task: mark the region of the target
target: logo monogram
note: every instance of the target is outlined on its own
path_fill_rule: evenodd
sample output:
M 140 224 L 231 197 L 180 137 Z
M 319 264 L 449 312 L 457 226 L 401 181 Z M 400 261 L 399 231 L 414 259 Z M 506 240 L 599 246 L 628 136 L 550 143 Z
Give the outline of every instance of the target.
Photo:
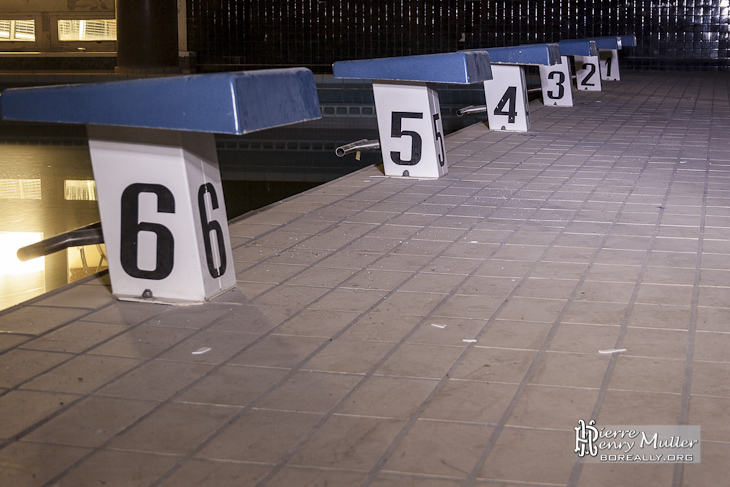
M 599 438 L 599 433 L 597 429 L 594 425 L 596 424 L 595 420 L 590 420 L 588 424 L 586 424 L 583 419 L 579 420 L 579 425 L 574 428 L 576 435 L 576 446 L 574 451 L 581 458 L 588 454 L 594 457 L 598 455 L 598 449 L 594 442 Z

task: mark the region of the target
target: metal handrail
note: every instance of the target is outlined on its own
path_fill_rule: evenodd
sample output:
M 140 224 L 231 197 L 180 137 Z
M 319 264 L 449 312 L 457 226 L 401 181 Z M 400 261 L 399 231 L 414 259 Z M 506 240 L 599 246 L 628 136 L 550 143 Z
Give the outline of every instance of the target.
M 380 148 L 380 144 L 379 140 L 374 140 L 362 139 L 336 148 L 335 152 L 338 157 L 342 157 L 349 153 L 360 151 L 371 150 L 375 150 Z
M 100 221 L 93 224 L 63 233 L 21 248 L 17 252 L 17 256 L 19 260 L 24 261 L 54 253 L 71 247 L 78 246 L 92 245 L 104 243 Z

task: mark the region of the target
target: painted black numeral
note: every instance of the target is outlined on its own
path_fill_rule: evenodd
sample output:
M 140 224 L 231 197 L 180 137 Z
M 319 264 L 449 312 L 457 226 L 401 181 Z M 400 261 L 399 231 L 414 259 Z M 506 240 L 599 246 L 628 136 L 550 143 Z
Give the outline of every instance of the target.
M 606 58 L 606 77 L 609 78 L 611 77 L 612 57 L 613 56 L 608 56 L 610 57 Z
M 435 133 L 436 140 L 439 144 L 440 149 L 437 155 L 437 159 L 441 167 L 443 167 L 445 163 L 445 149 L 443 136 L 441 132 L 438 127 L 437 123 L 440 118 L 440 113 L 433 114 L 433 126 Z
M 517 87 L 513 86 L 508 87 L 500 101 L 494 109 L 494 115 L 499 115 L 508 116 L 508 123 L 515 123 L 515 119 L 518 114 L 516 110 Z M 507 111 L 504 111 L 505 106 L 507 106 Z
M 211 277 L 217 278 L 223 275 L 226 271 L 227 262 L 223 232 L 220 223 L 215 220 L 208 221 L 205 200 L 206 192 L 210 195 L 212 210 L 219 209 L 218 197 L 215 189 L 211 183 L 207 183 L 200 186 L 198 193 L 198 202 L 200 218 L 202 227 L 207 266 Z M 211 241 L 210 232 L 215 232 L 220 260 L 220 266 L 216 268 Z
M 422 138 L 417 132 L 408 130 L 402 130 L 402 121 L 404 118 L 419 119 L 423 119 L 423 113 L 417 112 L 392 112 L 392 122 L 391 137 L 395 138 L 399 138 L 403 136 L 411 136 L 411 158 L 405 161 L 401 159 L 401 153 L 397 151 L 391 151 L 390 155 L 393 162 L 399 165 L 416 165 L 421 160 L 422 144 Z
M 565 94 L 565 89 L 564 84 L 566 77 L 564 73 L 560 71 L 553 71 L 548 74 L 548 79 L 552 80 L 557 77 L 556 86 L 558 90 L 556 95 L 554 91 L 547 91 L 548 98 L 555 100 L 558 100 L 563 98 Z
M 589 83 L 589 80 L 595 75 L 596 71 L 596 65 L 592 63 L 585 63 L 583 66 L 584 69 L 588 69 L 589 73 L 582 79 L 581 84 L 583 86 L 595 86 L 595 83 Z
M 121 200 L 121 227 L 120 258 L 122 267 L 127 274 L 135 278 L 158 280 L 164 279 L 170 275 L 173 269 L 174 261 L 174 238 L 170 230 L 162 224 L 147 222 L 139 222 L 139 194 L 144 193 L 154 193 L 157 197 L 157 213 L 175 213 L 174 197 L 170 190 L 163 185 L 135 183 L 129 186 L 124 190 Z M 140 232 L 150 232 L 156 234 L 156 267 L 152 270 L 143 270 L 138 267 L 138 241 Z

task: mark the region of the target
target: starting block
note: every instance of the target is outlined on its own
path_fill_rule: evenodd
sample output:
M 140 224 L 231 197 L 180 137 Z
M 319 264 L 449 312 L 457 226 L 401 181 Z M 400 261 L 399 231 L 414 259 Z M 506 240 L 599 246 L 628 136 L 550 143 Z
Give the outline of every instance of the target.
M 582 39 L 577 42 L 593 41 L 596 49 L 595 53 L 592 52 L 587 55 L 573 55 L 574 61 L 576 80 L 576 86 L 578 90 L 589 91 L 602 91 L 601 83 L 600 62 L 598 47 L 598 43 L 593 39 Z M 558 43 L 562 51 L 564 45 L 566 49 L 573 49 L 577 40 L 563 40 Z
M 386 176 L 429 178 L 439 178 L 448 172 L 439 99 L 434 83 L 472 84 L 492 78 L 488 53 L 483 52 L 460 52 L 454 53 L 424 55 L 336 62 L 332 65 L 334 78 L 373 79 L 373 89 L 384 168 Z
M 573 106 L 572 79 L 569 56 L 594 57 L 597 63 L 598 50 L 593 40 L 567 40 L 558 43 L 562 62 L 553 66 L 540 66 L 540 75 L 543 98 L 543 103 L 548 106 Z M 591 81 L 591 77 L 582 77 L 579 83 L 592 84 L 595 80 Z
M 505 130 L 523 132 L 528 131 L 530 127 L 528 97 L 526 85 L 524 65 L 537 65 L 541 67 L 558 65 L 561 61 L 560 52 L 558 44 L 536 44 L 510 47 L 504 47 L 470 50 L 461 52 L 476 52 L 483 51 L 489 54 L 492 65 L 493 79 L 484 81 L 486 104 L 489 125 L 492 130 Z
M 600 67 L 600 75 L 602 80 L 611 81 L 620 80 L 618 57 L 618 50 L 622 50 L 622 36 L 611 36 L 607 37 L 590 38 L 594 40 L 599 51 Z
M 75 85 L 7 89 L 0 98 L 2 117 L 7 120 L 86 124 L 113 295 L 122 300 L 180 304 L 201 304 L 236 285 L 224 199 L 213 133 L 241 134 L 321 117 L 313 75 L 308 69 L 296 68 L 231 73 L 222 73 Z
M 606 80 L 620 80 L 618 56 L 618 51 L 623 49 L 625 47 L 636 47 L 636 39 L 635 35 L 622 35 L 618 37 L 618 48 L 617 50 L 609 49 L 604 50 L 599 47 L 599 55 L 602 61 L 601 68 L 601 75 L 605 77 Z

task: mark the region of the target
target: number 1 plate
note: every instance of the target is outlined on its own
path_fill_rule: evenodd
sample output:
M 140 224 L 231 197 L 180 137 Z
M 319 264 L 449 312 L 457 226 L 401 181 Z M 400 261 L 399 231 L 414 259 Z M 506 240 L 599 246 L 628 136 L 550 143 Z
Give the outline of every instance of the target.
M 610 49 L 602 50 L 599 50 L 600 64 L 601 80 L 616 81 L 620 80 L 618 56 L 618 50 Z

